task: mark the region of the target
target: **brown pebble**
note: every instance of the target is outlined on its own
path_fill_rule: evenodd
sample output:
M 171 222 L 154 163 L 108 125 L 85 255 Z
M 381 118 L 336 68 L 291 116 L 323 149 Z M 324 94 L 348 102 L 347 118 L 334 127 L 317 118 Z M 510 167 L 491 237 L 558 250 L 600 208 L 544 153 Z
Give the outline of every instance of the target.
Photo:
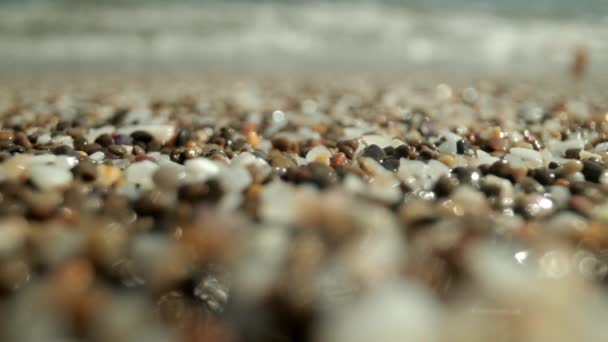
M 516 182 L 519 182 L 525 178 L 528 173 L 528 169 L 525 167 L 511 167 L 511 174 L 513 178 Z
M 583 163 L 579 160 L 571 160 L 567 162 L 559 169 L 559 170 L 561 174 L 565 175 L 569 175 L 582 171 L 583 167 Z
M 0 139 L 0 149 L 4 150 L 9 148 L 15 145 L 12 139 Z
M 587 198 L 579 195 L 575 195 L 571 196 L 568 202 L 569 207 L 573 209 L 575 211 L 583 215 L 586 215 L 590 213 L 590 211 L 595 207 L 594 203 Z
M 144 155 L 146 153 L 144 149 L 144 148 L 138 145 L 134 145 L 133 147 L 132 154 L 135 156 Z
M 575 159 L 579 159 L 580 157 L 580 155 L 581 149 L 573 148 L 565 151 L 565 156 L 566 158 Z
M 14 140 L 15 136 L 15 135 L 13 132 L 9 131 L 0 131 L 0 140 L 6 139 L 7 140 Z
M 90 143 L 92 144 L 88 144 L 83 147 L 83 151 L 87 153 L 89 155 L 91 155 L 96 152 L 103 151 L 103 147 L 100 145 L 96 143 Z
M 103 134 L 101 135 L 95 139 L 95 142 L 103 147 L 107 147 L 114 143 L 114 141 L 113 137 L 109 134 Z
M 290 147 L 291 143 L 286 137 L 277 137 L 272 140 L 272 143 L 273 147 L 281 151 L 288 151 Z
M 123 146 L 113 144 L 108 146 L 108 151 L 113 154 L 121 158 L 123 158 L 127 155 L 127 151 L 126 150 Z
M 290 156 L 286 153 L 275 151 L 271 151 L 270 154 L 270 160 L 269 162 L 272 167 L 286 169 L 292 168 L 296 168 L 297 164 L 295 160 Z
M 335 168 L 344 166 L 348 161 L 345 154 L 341 152 L 338 152 L 332 156 L 330 161 L 331 165 L 331 167 Z
M 507 140 L 505 139 L 495 138 L 491 138 L 488 142 L 488 146 L 494 151 L 501 152 L 505 152 L 509 149 L 509 145 Z
M 89 182 L 94 181 L 97 177 L 97 166 L 89 161 L 82 161 L 72 169 L 74 176 L 80 179 L 85 182 Z
M 23 147 L 28 150 L 32 148 L 32 144 L 28 137 L 25 133 L 21 132 L 17 132 L 15 135 L 15 143 Z
M 355 140 L 344 140 L 337 143 L 337 147 L 340 152 L 344 153 L 347 158 L 351 159 L 354 157 L 354 153 L 357 149 L 359 143 Z

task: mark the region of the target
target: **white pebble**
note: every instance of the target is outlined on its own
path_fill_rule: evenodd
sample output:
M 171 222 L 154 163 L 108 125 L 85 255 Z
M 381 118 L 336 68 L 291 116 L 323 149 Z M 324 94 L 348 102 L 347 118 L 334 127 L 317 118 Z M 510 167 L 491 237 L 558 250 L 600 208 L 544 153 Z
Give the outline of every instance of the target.
M 90 158 L 96 161 L 100 161 L 104 160 L 105 156 L 104 152 L 100 151 L 98 151 L 90 155 Z
M 46 133 L 39 136 L 38 137 L 36 141 L 37 144 L 47 144 L 51 141 L 51 137 L 50 134 Z
M 148 160 L 132 163 L 125 171 L 127 182 L 134 184 L 139 184 L 139 188 L 147 189 L 152 188 L 154 185 L 152 177 L 156 171 L 160 166 L 155 163 Z
M 60 136 L 56 136 L 51 139 L 51 142 L 55 144 L 62 145 L 66 145 L 72 148 L 74 147 L 73 143 L 73 139 L 71 136 L 67 135 L 62 135 Z
M 449 132 L 444 135 L 445 141 L 438 146 L 438 151 L 442 153 L 443 154 L 448 154 L 455 155 L 457 152 L 457 143 L 458 141 L 463 139 L 462 137 L 453 133 Z
M 516 147 L 510 149 L 510 154 L 514 155 L 520 158 L 523 162 L 524 166 L 531 168 L 539 168 L 543 166 L 543 159 L 541 153 L 537 151 L 530 149 Z
M 247 169 L 240 167 L 235 167 L 231 168 L 225 168 L 219 175 L 219 179 L 223 189 L 227 192 L 238 192 L 242 191 L 251 184 L 252 180 L 253 180 L 251 175 Z
M 438 341 L 440 332 L 437 328 L 440 316 L 439 308 L 430 295 L 422 289 L 412 285 L 392 284 L 368 294 L 356 302 L 339 309 L 323 326 L 320 341 L 325 342 L 357 342 L 380 341 L 389 342 L 412 341 L 425 341 L 429 342 Z
M 71 172 L 65 169 L 56 166 L 48 165 L 35 165 L 29 168 L 31 182 L 35 185 L 40 189 L 44 191 L 49 190 L 67 185 L 72 181 L 73 177 Z
M 211 178 L 216 176 L 220 172 L 220 168 L 217 164 L 210 160 L 205 158 L 196 158 L 185 161 L 186 178 L 187 182 L 193 182 L 204 181 Z
M 477 158 L 473 160 L 473 164 L 476 168 L 477 167 L 481 165 L 490 165 L 499 160 L 499 158 L 493 156 L 484 151 L 480 150 L 476 151 Z
M 315 147 L 308 152 L 306 156 L 306 160 L 310 163 L 315 162 L 319 162 L 328 165 L 330 164 L 331 152 L 325 146 L 321 145 Z
M 599 153 L 608 151 L 608 142 L 605 142 L 598 144 L 594 147 L 594 151 L 595 153 Z
M 296 208 L 293 188 L 287 184 L 281 181 L 274 181 L 263 188 L 261 195 L 260 212 L 260 216 L 266 221 L 281 223 L 289 223 L 293 221 L 296 214 Z

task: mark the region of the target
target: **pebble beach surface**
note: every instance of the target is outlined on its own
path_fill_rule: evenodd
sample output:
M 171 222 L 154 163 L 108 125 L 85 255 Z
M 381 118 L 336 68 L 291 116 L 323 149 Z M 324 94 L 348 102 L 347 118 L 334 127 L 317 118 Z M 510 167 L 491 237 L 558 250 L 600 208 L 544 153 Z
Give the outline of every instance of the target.
M 298 341 L 345 342 L 370 341 L 607 341 L 608 331 L 604 321 L 608 311 L 608 98 L 596 87 L 481 81 L 461 85 L 439 82 L 295 81 L 90 81 L 67 82 L 5 82 L 0 85 L 0 301 L 0 341 Z

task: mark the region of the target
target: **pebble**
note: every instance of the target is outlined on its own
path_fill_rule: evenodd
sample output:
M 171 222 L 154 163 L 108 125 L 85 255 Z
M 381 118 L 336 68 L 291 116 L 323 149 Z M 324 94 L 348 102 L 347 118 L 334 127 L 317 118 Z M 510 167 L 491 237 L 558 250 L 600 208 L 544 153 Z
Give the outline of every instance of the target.
M 175 190 L 180 182 L 185 179 L 186 175 L 185 167 L 179 164 L 168 162 L 163 164 L 155 171 L 153 178 L 154 183 L 161 189 L 165 191 L 171 191 Z
M 313 148 L 306 154 L 306 160 L 310 163 L 315 162 L 327 165 L 330 165 L 331 153 L 327 147 L 323 146 L 317 146 Z
M 514 155 L 522 159 L 525 167 L 530 168 L 539 168 L 543 167 L 543 163 L 541 153 L 535 150 L 515 147 L 510 149 L 510 154 Z
M 205 181 L 209 179 L 214 177 L 220 173 L 220 169 L 217 164 L 205 158 L 196 158 L 188 160 L 184 163 L 186 174 L 186 180 L 190 182 L 196 182 Z
M 118 132 L 119 134 L 130 135 L 136 140 L 143 138 L 141 132 L 147 133 L 161 144 L 164 144 L 170 140 L 175 134 L 175 126 L 171 125 L 135 125 L 131 126 L 126 126 L 119 129 Z M 138 132 L 134 138 L 132 134 Z M 150 142 L 149 138 L 145 138 L 147 139 L 146 143 Z
M 81 180 L 85 182 L 91 182 L 96 180 L 98 172 L 97 167 L 94 163 L 85 160 L 77 164 L 72 170 L 73 173 L 76 178 Z
M 341 167 L 347 164 L 348 160 L 345 154 L 341 152 L 338 152 L 331 157 L 330 162 L 331 167 L 336 168 Z
M 48 165 L 35 165 L 28 168 L 31 182 L 42 191 L 47 191 L 68 186 L 73 178 L 72 173 L 60 167 Z
M 588 160 L 584 160 L 582 163 L 583 167 L 582 172 L 586 180 L 593 182 L 599 182 L 603 179 L 605 175 L 605 171 L 604 167 L 600 164 L 596 162 Z
M 90 158 L 91 159 L 97 161 L 101 161 L 105 159 L 105 153 L 101 151 L 97 151 L 89 156 Z
M 154 185 L 152 179 L 153 174 L 156 172 L 160 165 L 148 160 L 138 162 L 133 163 L 125 170 L 125 174 L 126 180 L 130 183 L 135 184 L 139 187 L 143 189 L 151 189 Z
M 386 157 L 386 153 L 384 151 L 380 146 L 373 144 L 366 147 L 363 151 L 362 156 L 366 157 L 371 158 L 379 162 Z

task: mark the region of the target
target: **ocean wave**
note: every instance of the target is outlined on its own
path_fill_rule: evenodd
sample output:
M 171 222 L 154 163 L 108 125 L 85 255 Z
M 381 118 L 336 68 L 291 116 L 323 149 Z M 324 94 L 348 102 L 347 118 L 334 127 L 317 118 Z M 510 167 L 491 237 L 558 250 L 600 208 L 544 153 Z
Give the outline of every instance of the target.
M 405 7 L 392 7 L 375 3 L 353 4 L 340 2 L 308 3 L 239 3 L 224 2 L 209 6 L 176 5 L 165 7 L 151 5 L 131 8 L 101 7 L 93 12 L 82 7 L 69 12 L 53 8 L 32 7 L 27 12 L 16 7 L 0 12 L 0 56 L 15 63 L 36 63 L 70 61 L 86 62 L 140 60 L 205 62 L 210 60 L 227 61 L 252 61 L 256 63 L 307 62 L 318 64 L 344 63 L 417 66 L 445 64 L 511 70 L 515 68 L 561 68 L 569 62 L 574 48 L 582 46 L 589 50 L 596 70 L 600 61 L 608 60 L 608 19 L 600 17 L 592 19 L 509 18 L 486 12 L 426 12 Z

